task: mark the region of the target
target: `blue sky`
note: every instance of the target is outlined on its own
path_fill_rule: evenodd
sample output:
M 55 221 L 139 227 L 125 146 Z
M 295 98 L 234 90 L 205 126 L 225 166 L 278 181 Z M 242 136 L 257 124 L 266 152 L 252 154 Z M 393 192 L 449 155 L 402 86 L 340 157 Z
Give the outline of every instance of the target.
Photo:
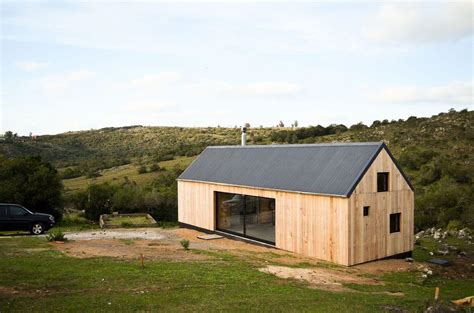
M 397 119 L 412 116 L 428 116 L 451 109 L 473 108 L 473 2 L 363 2 L 359 3 L 339 2 L 226 2 L 124 2 L 106 1 L 28 2 L 7 0 L 1 2 L 1 65 L 0 132 L 11 130 L 20 134 L 50 134 L 74 130 L 130 125 L 173 126 L 232 126 L 245 124 L 271 126 L 282 120 L 288 125 L 297 119 L 301 126 L 336 123 L 353 124 L 360 121 L 369 123 L 376 119 Z

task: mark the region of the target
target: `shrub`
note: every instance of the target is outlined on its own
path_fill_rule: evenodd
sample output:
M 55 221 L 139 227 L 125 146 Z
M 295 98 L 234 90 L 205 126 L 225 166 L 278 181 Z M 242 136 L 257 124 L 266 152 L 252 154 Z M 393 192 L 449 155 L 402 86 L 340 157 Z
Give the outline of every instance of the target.
M 94 220 L 97 221 L 102 214 L 111 214 L 111 200 L 115 192 L 115 187 L 109 185 L 106 183 L 99 185 L 90 185 L 85 192 L 83 192 L 79 195 L 78 200 L 81 209 L 85 209 L 85 217 L 90 220 Z
M 156 163 L 152 164 L 150 168 L 150 172 L 156 172 L 161 170 L 160 166 Z
M 133 224 L 130 222 L 122 222 L 121 225 L 121 227 L 125 228 L 129 228 L 133 227 Z
M 147 173 L 147 169 L 146 166 L 142 165 L 137 169 L 138 173 L 138 174 L 142 174 Z
M 462 225 L 460 221 L 458 220 L 453 220 L 449 221 L 449 222 L 447 226 L 447 230 L 456 230 L 461 229 Z
M 65 234 L 59 230 L 52 230 L 51 233 L 50 231 L 46 237 L 46 240 L 50 242 L 57 241 L 66 241 L 67 239 L 65 236 Z
M 189 240 L 184 239 L 180 241 L 180 243 L 185 250 L 189 250 L 189 244 L 190 244 Z

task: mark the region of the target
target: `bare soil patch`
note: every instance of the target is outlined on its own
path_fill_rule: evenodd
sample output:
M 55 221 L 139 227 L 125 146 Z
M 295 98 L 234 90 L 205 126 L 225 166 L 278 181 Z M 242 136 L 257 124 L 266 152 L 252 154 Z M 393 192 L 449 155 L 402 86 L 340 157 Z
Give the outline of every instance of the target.
M 0 297 L 6 297 L 10 298 L 13 297 L 34 297 L 40 294 L 46 292 L 50 292 L 43 289 L 35 290 L 37 291 L 32 291 L 18 290 L 13 287 L 1 286 L 0 287 Z
M 352 291 L 352 290 L 344 287 L 343 283 L 366 284 L 375 285 L 380 284 L 377 280 L 370 278 L 358 276 L 349 271 L 343 271 L 325 268 L 293 268 L 282 266 L 269 265 L 264 268 L 258 269 L 262 272 L 274 275 L 280 278 L 287 279 L 294 279 L 307 282 L 314 288 L 337 291 Z
M 187 261 L 204 260 L 211 258 L 205 255 L 197 254 L 185 250 L 178 244 L 163 242 L 154 242 L 142 239 L 125 241 L 113 239 L 96 239 L 98 240 L 76 241 L 70 241 L 60 245 L 55 245 L 60 250 L 71 256 L 80 258 L 97 257 L 111 257 L 130 260 L 134 259 L 138 260 L 143 253 L 145 260 Z
M 403 259 L 384 259 L 386 260 L 381 260 L 369 262 L 353 266 L 351 268 L 355 269 L 368 274 L 377 275 L 381 275 L 386 273 L 395 272 L 405 272 L 415 270 L 417 269 L 417 264 L 419 263 L 413 262 L 414 263 L 407 262 Z

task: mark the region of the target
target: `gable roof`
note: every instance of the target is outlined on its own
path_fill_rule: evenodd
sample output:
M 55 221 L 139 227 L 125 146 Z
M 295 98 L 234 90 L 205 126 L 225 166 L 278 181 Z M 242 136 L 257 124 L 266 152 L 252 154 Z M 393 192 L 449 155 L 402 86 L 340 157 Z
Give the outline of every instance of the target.
M 177 180 L 186 180 L 252 187 L 267 189 L 339 196 L 349 197 L 363 176 L 382 149 L 386 150 L 412 189 L 413 187 L 383 142 L 367 142 L 365 143 L 351 143 L 288 145 L 213 146 L 207 147 L 191 165 L 179 176 Z

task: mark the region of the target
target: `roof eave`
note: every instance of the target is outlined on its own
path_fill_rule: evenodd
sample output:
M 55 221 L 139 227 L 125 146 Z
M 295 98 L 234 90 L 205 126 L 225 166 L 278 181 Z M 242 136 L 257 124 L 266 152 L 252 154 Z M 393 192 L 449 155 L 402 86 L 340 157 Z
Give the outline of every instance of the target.
M 224 186 L 238 187 L 264 190 L 282 192 L 294 193 L 312 195 L 326 196 L 329 197 L 348 198 L 348 196 L 344 194 L 330 194 L 320 193 L 310 192 L 300 191 L 288 190 L 272 188 L 260 187 L 244 185 L 240 185 L 223 183 L 207 181 L 196 180 L 188 179 L 177 178 L 176 181 L 191 182 L 195 182 L 207 184 L 212 184 Z

